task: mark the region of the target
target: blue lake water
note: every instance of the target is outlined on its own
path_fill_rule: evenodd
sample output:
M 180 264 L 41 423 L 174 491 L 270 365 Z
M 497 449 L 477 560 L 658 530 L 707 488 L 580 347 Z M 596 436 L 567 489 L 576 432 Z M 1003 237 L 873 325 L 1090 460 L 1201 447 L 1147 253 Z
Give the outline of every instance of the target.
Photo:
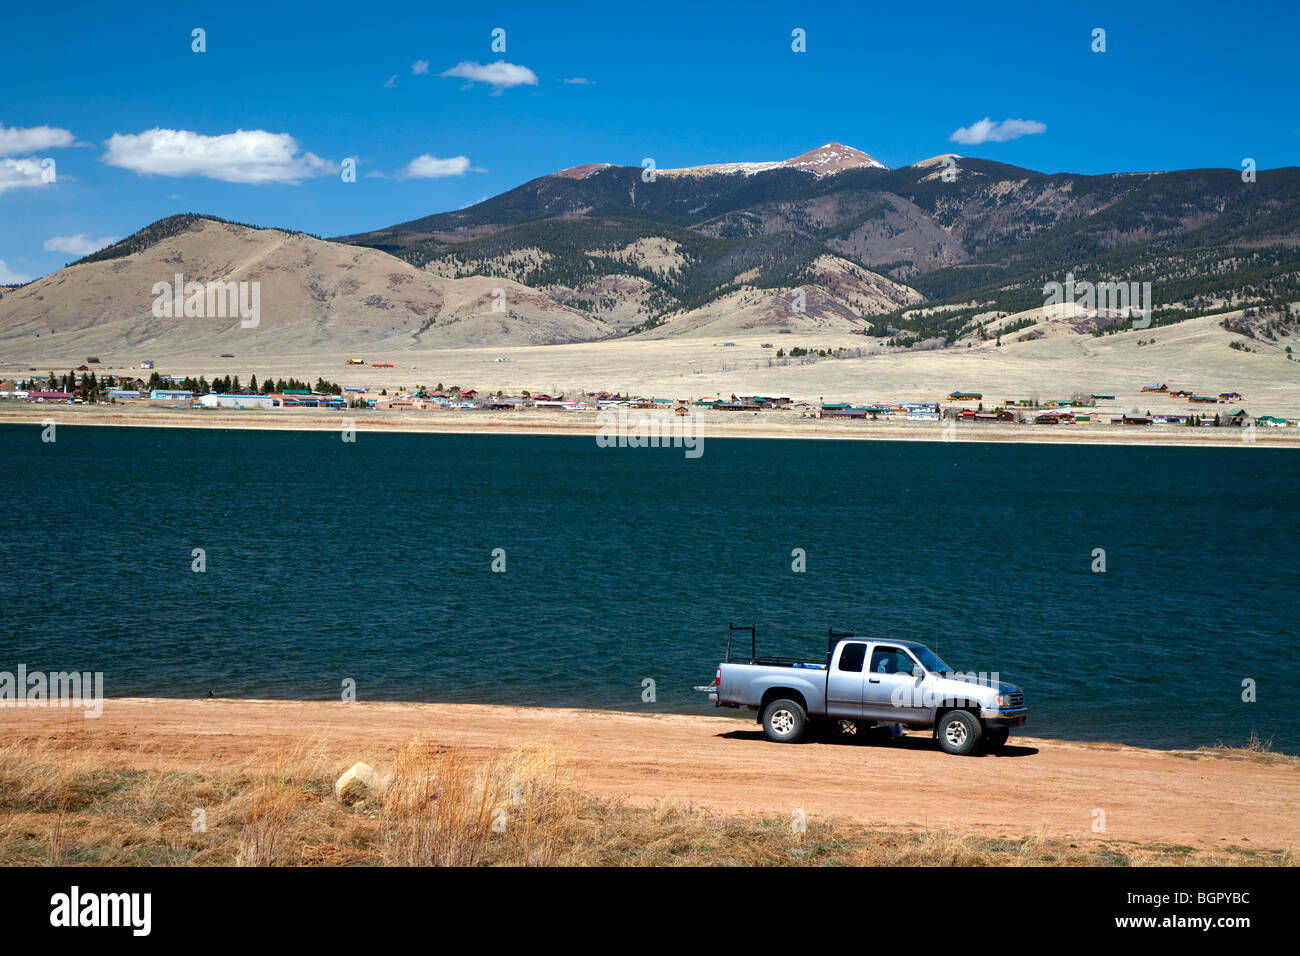
M 993 671 L 1025 688 L 1032 734 L 1172 747 L 1245 742 L 1252 729 L 1288 753 L 1300 751 L 1292 710 L 1296 699 L 1300 455 L 1289 450 L 708 439 L 698 460 L 671 449 L 601 449 L 591 437 L 360 434 L 352 445 L 335 433 L 60 427 L 56 443 L 42 443 L 37 426 L 1 425 L 6 488 L 0 524 L 0 670 L 103 670 L 108 696 L 228 696 L 338 699 L 343 679 L 355 679 L 358 699 L 456 701 L 716 713 L 691 686 L 711 682 L 731 622 L 756 622 L 761 652 L 816 655 L 829 627 L 927 643 L 958 670 Z M 206 572 L 191 571 L 195 547 L 206 551 Z M 806 572 L 791 571 L 795 548 L 806 551 Z M 496 548 L 505 549 L 506 572 L 490 570 Z M 1241 700 L 1246 679 L 1256 681 L 1256 702 Z M 1106 572 L 1092 572 L 1096 548 L 1105 550 Z M 642 701 L 644 679 L 655 681 L 655 703 Z

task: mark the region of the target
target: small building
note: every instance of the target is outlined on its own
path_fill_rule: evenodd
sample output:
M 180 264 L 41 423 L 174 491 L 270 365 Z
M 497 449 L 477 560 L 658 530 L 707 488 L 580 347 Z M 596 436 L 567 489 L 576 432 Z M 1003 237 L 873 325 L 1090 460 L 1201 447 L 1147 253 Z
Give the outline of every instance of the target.
M 141 396 L 140 392 L 136 390 L 120 388 L 116 388 L 108 390 L 107 397 L 111 400 L 138 400 Z
M 1218 397 L 1212 396 L 1191 395 L 1188 401 L 1192 403 L 1211 404 L 1217 404 L 1219 401 Z
M 150 392 L 149 397 L 152 400 L 192 400 L 194 396 L 192 391 L 187 390 L 167 389 L 155 389 Z
M 1259 426 L 1274 427 L 1286 427 L 1287 423 L 1287 419 L 1273 416 L 1266 415 L 1258 417 L 1256 421 Z
M 1155 383 L 1150 385 L 1142 387 L 1140 391 L 1144 393 L 1149 392 L 1168 392 L 1168 386 L 1164 383 Z
M 155 363 L 151 360 L 143 360 L 141 363 L 141 368 L 145 370 L 151 370 L 155 368 Z
M 1091 393 L 1091 399 L 1095 401 L 1101 401 L 1103 400 L 1112 401 L 1117 397 L 1113 394 Z
M 245 394 L 221 394 L 211 393 L 200 397 L 199 402 L 204 408 L 232 408 L 236 409 L 267 408 L 275 408 L 275 400 L 269 395 Z
M 274 407 L 291 408 L 317 407 L 336 408 L 342 408 L 346 406 L 346 400 L 341 396 L 313 394 L 309 392 L 293 391 L 286 390 L 285 392 L 272 393 L 268 396 L 274 401 Z
M 982 400 L 982 393 L 958 391 L 955 391 L 947 396 L 950 401 L 977 401 Z
M 75 397 L 75 393 L 62 391 L 46 391 L 32 390 L 27 393 L 28 401 L 44 402 L 48 401 L 55 402 L 66 402 L 70 401 Z

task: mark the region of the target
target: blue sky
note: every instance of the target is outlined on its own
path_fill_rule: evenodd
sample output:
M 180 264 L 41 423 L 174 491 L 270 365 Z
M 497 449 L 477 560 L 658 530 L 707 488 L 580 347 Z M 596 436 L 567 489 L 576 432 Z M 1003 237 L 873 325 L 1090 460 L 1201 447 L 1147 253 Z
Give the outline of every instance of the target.
M 712 162 L 781 159 L 837 139 L 895 167 L 947 151 L 1044 170 L 1089 173 L 1181 168 L 1300 165 L 1300 74 L 1293 58 L 1300 25 L 1296 3 L 1004 3 L 994 12 L 970 4 L 764 3 L 381 4 L 376 3 L 20 4 L 6 10 L 0 92 L 0 283 L 36 277 L 168 214 L 190 211 L 332 237 L 468 205 L 560 168 L 592 161 L 638 165 L 648 156 L 661 168 Z M 989 129 L 983 142 L 952 142 L 956 130 Z M 356 182 L 343 182 L 339 165 L 356 157 Z M 791 50 L 793 29 L 806 32 L 806 52 Z M 193 52 L 193 28 L 205 30 L 206 52 Z M 1106 52 L 1092 52 L 1095 28 L 1105 29 Z M 495 28 L 505 29 L 505 52 L 491 49 Z M 45 159 L 54 160 L 53 182 L 39 173 Z

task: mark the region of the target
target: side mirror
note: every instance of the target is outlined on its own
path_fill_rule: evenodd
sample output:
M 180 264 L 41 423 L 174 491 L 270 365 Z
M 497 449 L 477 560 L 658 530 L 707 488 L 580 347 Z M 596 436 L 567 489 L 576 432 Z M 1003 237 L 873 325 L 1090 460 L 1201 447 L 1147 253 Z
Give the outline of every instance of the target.
M 926 671 L 921 667 L 918 666 L 913 668 L 912 673 L 913 678 L 923 679 L 926 675 Z

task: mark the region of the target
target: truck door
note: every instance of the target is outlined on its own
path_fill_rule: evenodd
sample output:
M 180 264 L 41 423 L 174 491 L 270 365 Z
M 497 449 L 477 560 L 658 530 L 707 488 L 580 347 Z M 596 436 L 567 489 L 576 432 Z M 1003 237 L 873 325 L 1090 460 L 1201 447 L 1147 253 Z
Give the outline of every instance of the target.
M 864 684 L 862 716 L 890 722 L 906 722 L 917 718 L 923 711 L 921 696 L 922 681 L 912 676 L 912 669 L 920 665 L 902 648 L 885 644 L 875 644 L 872 649 Z
M 827 716 L 856 718 L 862 716 L 862 700 L 864 681 L 864 667 L 867 645 L 861 642 L 846 641 L 840 644 L 827 676 Z

